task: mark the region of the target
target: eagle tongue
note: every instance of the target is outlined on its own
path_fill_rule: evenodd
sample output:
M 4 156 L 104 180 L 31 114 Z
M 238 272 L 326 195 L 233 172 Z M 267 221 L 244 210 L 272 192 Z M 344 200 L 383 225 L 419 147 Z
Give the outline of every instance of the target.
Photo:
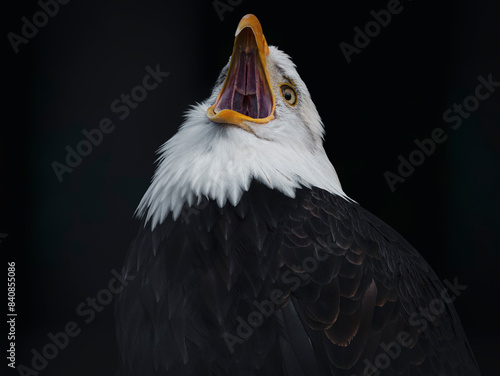
M 237 76 L 235 83 L 233 99 L 231 109 L 248 116 L 255 118 L 259 118 L 259 112 L 256 87 L 257 87 L 258 74 L 256 76 L 256 59 L 255 50 L 249 52 L 241 51 L 238 61 L 238 66 L 235 72 Z

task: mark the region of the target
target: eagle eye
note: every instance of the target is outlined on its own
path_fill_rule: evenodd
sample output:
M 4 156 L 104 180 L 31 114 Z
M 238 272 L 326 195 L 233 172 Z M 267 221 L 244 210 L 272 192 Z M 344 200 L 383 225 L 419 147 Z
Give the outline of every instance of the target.
M 282 84 L 280 87 L 282 97 L 289 105 L 294 106 L 297 104 L 297 93 L 295 89 L 291 86 L 287 84 Z

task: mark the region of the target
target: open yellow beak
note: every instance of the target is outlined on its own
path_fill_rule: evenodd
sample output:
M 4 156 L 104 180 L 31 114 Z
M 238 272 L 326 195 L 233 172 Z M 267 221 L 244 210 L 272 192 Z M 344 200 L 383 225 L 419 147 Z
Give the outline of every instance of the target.
M 207 113 L 208 118 L 215 122 L 235 125 L 249 131 L 248 122 L 263 124 L 268 122 L 274 118 L 275 100 L 271 87 L 268 70 L 266 64 L 266 58 L 270 52 L 259 21 L 254 15 L 250 14 L 242 17 L 235 34 L 235 40 L 228 73 L 221 91 L 218 96 L 214 105 L 208 108 Z

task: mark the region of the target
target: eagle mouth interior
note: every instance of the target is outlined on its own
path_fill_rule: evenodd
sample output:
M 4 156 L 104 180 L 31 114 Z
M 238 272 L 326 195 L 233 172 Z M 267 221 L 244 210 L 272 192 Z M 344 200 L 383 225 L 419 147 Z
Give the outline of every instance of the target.
M 272 115 L 273 111 L 273 96 L 266 73 L 266 69 L 261 59 L 257 42 L 254 33 L 250 27 L 246 27 L 240 31 L 236 39 L 228 73 L 222 89 L 214 106 L 214 113 L 217 114 L 224 110 L 231 110 L 252 119 L 265 119 Z

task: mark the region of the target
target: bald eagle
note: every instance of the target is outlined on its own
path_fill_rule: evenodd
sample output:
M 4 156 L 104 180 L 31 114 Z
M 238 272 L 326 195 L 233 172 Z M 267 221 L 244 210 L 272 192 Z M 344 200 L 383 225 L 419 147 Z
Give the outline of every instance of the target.
M 246 15 L 238 24 L 231 59 L 223 69 L 209 99 L 191 108 L 178 132 L 161 147 L 159 164 L 151 184 L 137 209 L 143 224 L 128 253 L 125 264 L 126 275 L 132 279 L 119 297 L 116 307 L 117 336 L 120 354 L 119 375 L 225 376 L 422 375 L 480 375 L 452 301 L 459 286 L 444 285 L 417 251 L 395 231 L 346 195 L 322 145 L 324 131 L 322 122 L 309 93 L 290 58 L 276 47 L 268 46 L 256 16 Z

